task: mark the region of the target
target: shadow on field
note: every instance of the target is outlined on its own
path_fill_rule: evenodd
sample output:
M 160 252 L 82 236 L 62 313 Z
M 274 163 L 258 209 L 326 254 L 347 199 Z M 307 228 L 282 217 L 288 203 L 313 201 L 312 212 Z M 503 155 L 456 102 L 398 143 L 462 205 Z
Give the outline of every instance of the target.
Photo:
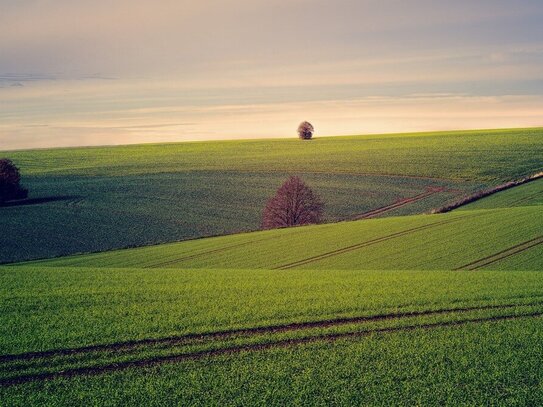
M 12 201 L 7 202 L 0 206 L 0 208 L 5 207 L 24 206 L 31 205 L 35 205 L 52 202 L 63 201 L 70 201 L 77 200 L 82 198 L 81 196 L 71 195 L 65 196 L 56 196 L 37 198 L 31 198 L 22 200 Z

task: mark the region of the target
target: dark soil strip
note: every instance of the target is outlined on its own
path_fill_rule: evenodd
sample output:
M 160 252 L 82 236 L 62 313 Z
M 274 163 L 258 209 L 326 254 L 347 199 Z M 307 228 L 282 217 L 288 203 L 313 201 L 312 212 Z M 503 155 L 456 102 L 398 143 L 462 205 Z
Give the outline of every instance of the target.
M 456 218 L 458 219 L 447 220 L 436 222 L 429 224 L 408 229 L 388 235 L 377 238 L 335 250 L 290 263 L 272 268 L 283 270 L 292 268 L 304 265 L 324 259 L 360 249 L 361 248 L 373 245 L 410 234 L 415 232 L 432 228 L 442 225 L 458 221 L 465 218 Z
M 376 334 L 382 334 L 409 331 L 420 329 L 433 329 L 443 327 L 450 327 L 466 325 L 472 323 L 493 322 L 543 316 L 542 311 L 523 314 L 476 318 L 458 321 L 453 321 L 398 327 L 381 328 L 367 331 L 331 334 L 302 338 L 281 340 L 263 344 L 253 344 L 213 350 L 207 350 L 177 355 L 162 356 L 134 361 L 119 362 L 98 367 L 86 367 L 70 369 L 58 372 L 33 374 L 4 379 L 0 379 L 0 385 L 8 386 L 36 381 L 49 380 L 59 378 L 68 378 L 86 375 L 97 375 L 109 372 L 114 372 L 134 368 L 144 368 L 169 363 L 190 360 L 198 360 L 209 357 L 234 354 L 251 351 L 261 351 L 276 348 L 282 348 L 322 341 L 334 341 L 342 339 L 364 337 Z
M 390 205 L 375 209 L 370 211 L 354 217 L 354 220 L 358 220 L 372 218 L 381 214 L 404 206 L 421 200 L 438 193 L 446 191 L 444 187 L 437 187 L 433 188 L 427 188 L 427 191 L 418 195 L 409 198 L 405 198 L 398 201 Z
M 412 311 L 378 315 L 343 318 L 275 325 L 227 330 L 198 334 L 189 334 L 163 338 L 154 338 L 108 344 L 94 345 L 84 347 L 52 350 L 0 356 L 0 362 L 21 361 L 39 358 L 65 356 L 104 351 L 116 351 L 154 345 L 176 345 L 195 340 L 222 339 L 239 336 L 252 336 L 262 334 L 286 332 L 316 328 L 325 328 L 350 324 L 368 322 L 374 322 L 412 317 L 429 316 L 453 313 L 463 313 L 473 311 L 481 311 L 499 309 L 508 309 L 523 306 L 536 306 L 543 305 L 543 300 L 526 303 L 502 304 L 492 304 L 469 307 L 451 308 L 434 310 Z
M 525 251 L 536 246 L 543 244 L 543 235 L 511 247 L 486 257 L 467 264 L 454 270 L 474 270 L 479 269 L 486 266 L 510 257 Z
M 533 175 L 523 178 L 519 180 L 512 181 L 499 185 L 490 189 L 477 192 L 462 199 L 446 206 L 433 210 L 432 213 L 443 213 L 451 211 L 465 205 L 502 191 L 534 181 L 543 178 L 543 172 L 540 172 Z

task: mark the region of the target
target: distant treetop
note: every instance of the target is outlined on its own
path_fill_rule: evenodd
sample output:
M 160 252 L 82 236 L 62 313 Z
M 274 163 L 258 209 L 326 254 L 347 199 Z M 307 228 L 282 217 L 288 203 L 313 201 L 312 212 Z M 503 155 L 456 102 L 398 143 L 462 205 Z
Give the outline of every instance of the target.
M 300 139 L 307 140 L 311 139 L 314 131 L 314 128 L 312 124 L 306 121 L 305 121 L 301 123 L 300 124 L 298 128 L 298 134 Z

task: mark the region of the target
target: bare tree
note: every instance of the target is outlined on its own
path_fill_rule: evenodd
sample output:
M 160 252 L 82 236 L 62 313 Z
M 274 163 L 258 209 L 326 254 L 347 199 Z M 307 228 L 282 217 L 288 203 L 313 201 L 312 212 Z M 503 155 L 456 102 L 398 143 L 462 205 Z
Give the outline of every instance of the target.
M 322 217 L 324 205 L 317 195 L 297 176 L 292 176 L 277 190 L 276 195 L 269 199 L 263 213 L 262 224 L 262 229 L 269 229 L 299 225 L 312 224 L 320 223 Z
M 0 205 L 2 205 L 6 202 L 11 200 L 26 199 L 29 192 L 20 185 L 20 175 L 19 170 L 10 159 L 0 159 Z
M 298 134 L 300 139 L 307 140 L 311 139 L 314 131 L 314 127 L 309 122 L 305 121 L 299 125 L 298 130 Z

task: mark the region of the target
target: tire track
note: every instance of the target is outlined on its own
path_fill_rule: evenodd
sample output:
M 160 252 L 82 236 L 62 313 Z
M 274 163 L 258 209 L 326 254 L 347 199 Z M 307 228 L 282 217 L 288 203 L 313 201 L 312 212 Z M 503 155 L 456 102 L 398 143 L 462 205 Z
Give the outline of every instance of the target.
M 354 217 L 354 220 L 358 220 L 371 218 L 377 216 L 381 214 L 404 206 L 409 204 L 414 203 L 433 195 L 446 191 L 446 187 L 429 187 L 426 192 L 420 194 L 412 197 L 402 199 L 392 204 L 375 209 Z
M 474 318 L 463 320 L 420 324 L 398 327 L 389 327 L 357 332 L 351 332 L 321 335 L 309 337 L 282 340 L 261 344 L 253 344 L 234 346 L 226 348 L 183 353 L 175 355 L 161 356 L 132 361 L 119 362 L 97 367 L 82 367 L 53 372 L 40 373 L 0 379 L 0 386 L 11 386 L 31 382 L 82 376 L 88 376 L 121 371 L 133 368 L 146 368 L 163 364 L 191 360 L 198 360 L 216 356 L 238 354 L 244 352 L 260 351 L 277 348 L 283 348 L 318 342 L 331 342 L 343 339 L 367 337 L 372 335 L 414 331 L 419 329 L 426 330 L 447 327 L 451 327 L 488 322 L 494 322 L 528 318 L 534 318 L 543 316 L 542 310 L 523 314 Z
M 539 196 L 543 194 L 543 190 L 530 195 L 525 196 L 517 200 L 512 202 L 511 205 L 519 205 L 519 204 L 527 202 L 530 203 L 531 200 L 539 198 Z
M 189 260 L 207 255 L 212 254 L 223 252 L 232 249 L 248 245 L 259 242 L 274 239 L 270 237 L 271 238 L 261 239 L 250 241 L 242 242 L 219 248 L 213 249 L 198 253 L 186 256 L 163 262 L 145 266 L 141 268 L 157 268 L 167 266 L 178 263 L 184 261 Z
M 423 230 L 431 229 L 432 228 L 466 219 L 469 216 L 454 219 L 450 219 L 432 223 L 408 229 L 398 232 L 349 246 L 304 259 L 272 268 L 273 269 L 284 270 L 304 265 L 353 251 L 361 248 L 366 247 L 390 240 Z M 469 215 L 472 216 L 483 216 L 479 214 L 477 215 Z
M 252 174 L 267 174 L 271 173 L 278 174 L 292 174 L 299 173 L 297 174 L 336 175 L 358 176 L 365 177 L 375 177 L 392 178 L 417 180 L 438 181 L 456 183 L 463 181 L 463 179 L 448 178 L 431 176 L 402 174 L 386 173 L 375 173 L 329 170 L 320 170 L 310 169 L 306 170 L 302 169 L 269 169 L 261 170 L 253 168 L 246 169 L 221 169 L 222 172 L 229 173 Z M 206 171 L 217 171 L 212 169 L 211 169 Z
M 280 235 L 276 235 L 259 239 L 251 240 L 217 248 L 208 250 L 194 254 L 185 256 L 172 260 L 141 267 L 144 268 L 156 268 L 170 265 L 178 263 L 182 261 L 190 260 L 196 258 L 211 254 L 227 251 L 234 248 L 238 248 L 256 243 L 278 239 L 285 236 Z
M 464 265 L 455 269 L 456 270 L 476 270 L 491 264 L 498 262 L 502 260 L 523 252 L 529 249 L 537 246 L 543 243 L 543 236 L 539 236 L 535 238 L 516 245 L 491 255 Z
M 40 358 L 69 356 L 88 353 L 114 351 L 131 350 L 146 346 L 167 345 L 179 345 L 195 340 L 208 340 L 225 339 L 233 337 L 288 332 L 316 328 L 326 328 L 350 324 L 369 322 L 374 322 L 424 316 L 434 316 L 446 314 L 463 313 L 474 311 L 480 311 L 504 309 L 510 309 L 523 306 L 536 306 L 543 305 L 543 297 L 532 297 L 539 300 L 526 303 L 492 304 L 467 307 L 445 308 L 434 310 L 411 311 L 365 316 L 351 317 L 273 325 L 217 331 L 213 332 L 188 334 L 161 338 L 153 338 L 73 348 L 50 350 L 0 356 L 0 362 L 23 361 Z

